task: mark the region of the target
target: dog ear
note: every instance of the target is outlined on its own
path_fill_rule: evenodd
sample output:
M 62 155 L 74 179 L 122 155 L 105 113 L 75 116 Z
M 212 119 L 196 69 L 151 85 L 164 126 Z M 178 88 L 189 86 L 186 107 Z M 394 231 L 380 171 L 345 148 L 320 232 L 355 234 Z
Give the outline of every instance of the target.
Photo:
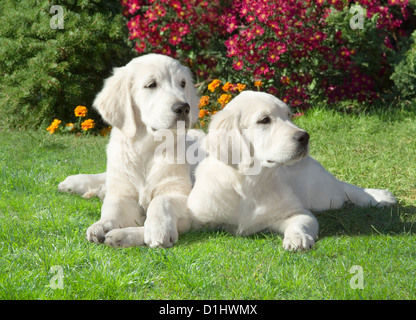
M 241 115 L 234 112 L 233 110 L 223 109 L 212 117 L 209 127 L 206 144 L 209 154 L 230 165 L 238 165 L 240 161 L 241 150 L 241 133 L 239 123 Z
M 186 87 L 185 92 L 186 98 L 188 102 L 190 105 L 190 120 L 191 126 L 196 123 L 196 122 L 199 118 L 199 99 L 197 91 L 194 84 L 193 77 L 191 72 L 187 67 L 186 70 Z
M 125 66 L 120 68 L 114 68 L 112 76 L 105 80 L 103 89 L 96 97 L 93 103 L 94 108 L 99 112 L 104 120 L 113 126 L 121 130 L 127 137 L 133 137 L 136 133 L 137 127 L 135 110 L 131 94 L 131 77 Z

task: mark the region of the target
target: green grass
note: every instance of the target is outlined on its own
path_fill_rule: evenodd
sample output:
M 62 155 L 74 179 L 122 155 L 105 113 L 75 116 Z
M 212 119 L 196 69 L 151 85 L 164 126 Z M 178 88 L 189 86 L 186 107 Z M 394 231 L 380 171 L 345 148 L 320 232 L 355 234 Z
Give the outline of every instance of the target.
M 399 198 L 399 206 L 392 208 L 357 208 L 352 206 L 317 214 L 320 225 L 319 240 L 312 251 L 293 253 L 282 250 L 282 237 L 274 234 L 259 234 L 248 237 L 236 237 L 224 232 L 205 231 L 184 233 L 172 249 L 150 249 L 146 247 L 119 249 L 89 243 L 84 237 L 88 226 L 99 219 L 101 203 L 98 199 L 86 199 L 57 192 L 57 184 L 69 175 L 79 173 L 97 173 L 105 170 L 105 147 L 107 138 L 89 136 L 77 138 L 71 135 L 50 135 L 45 132 L 18 132 L 0 131 L 0 299 L 416 299 L 416 281 L 414 275 L 416 268 L 416 111 L 375 112 L 365 115 L 343 115 L 323 109 L 315 109 L 295 121 L 311 133 L 311 154 L 340 179 L 360 186 L 389 189 Z M 352 289 L 349 282 L 353 276 L 349 271 L 353 265 L 362 266 L 364 289 Z M 61 266 L 63 276 L 63 289 L 51 287 L 57 274 L 50 271 L 52 266 Z

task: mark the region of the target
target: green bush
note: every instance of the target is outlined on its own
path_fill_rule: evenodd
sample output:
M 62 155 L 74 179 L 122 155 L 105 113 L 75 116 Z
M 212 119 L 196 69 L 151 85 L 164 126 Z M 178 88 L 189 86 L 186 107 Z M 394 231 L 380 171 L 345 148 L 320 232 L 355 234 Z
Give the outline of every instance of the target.
M 395 86 L 395 90 L 400 98 L 409 99 L 416 97 L 416 31 L 414 31 L 409 40 L 408 50 L 404 50 L 404 53 L 399 55 L 398 62 L 394 67 L 394 71 L 391 78 L 394 82 Z
M 2 114 L 0 127 L 15 127 L 24 128 L 46 124 L 55 118 L 64 120 L 73 119 L 73 110 L 78 104 L 90 107 L 94 97 L 101 87 L 104 78 L 108 76 L 113 67 L 122 65 L 132 58 L 133 54 L 127 43 L 128 36 L 125 19 L 121 14 L 121 6 L 117 1 L 107 0 L 78 0 L 54 1 L 53 5 L 60 5 L 63 9 L 63 29 L 51 28 L 51 18 L 55 24 L 57 11 L 50 12 L 52 4 L 46 0 L 2 0 L 0 4 L 0 75 L 0 110 Z

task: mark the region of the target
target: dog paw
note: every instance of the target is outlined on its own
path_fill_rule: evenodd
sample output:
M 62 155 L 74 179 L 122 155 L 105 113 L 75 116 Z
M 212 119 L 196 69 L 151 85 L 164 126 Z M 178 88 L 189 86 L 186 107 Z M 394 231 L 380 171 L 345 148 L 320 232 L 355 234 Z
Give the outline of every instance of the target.
M 287 234 L 284 236 L 283 243 L 283 247 L 285 250 L 294 251 L 307 250 L 311 249 L 314 245 L 315 244 L 315 240 L 309 235 L 304 233 L 296 232 L 292 232 L 294 233 Z
M 144 224 L 144 241 L 148 246 L 153 248 L 156 247 L 171 247 L 178 239 L 178 233 L 176 225 L 174 222 L 162 224 L 148 218 Z
M 381 207 L 389 206 L 393 206 L 397 204 L 397 200 L 390 191 L 386 190 L 376 189 L 365 189 L 366 193 L 367 193 L 372 197 L 371 202 L 370 204 L 374 206 L 383 206 Z
M 76 193 L 77 191 L 76 185 L 77 185 L 72 176 L 70 176 L 68 177 L 58 185 L 58 190 L 61 192 Z
M 102 221 L 100 220 L 91 225 L 87 230 L 86 235 L 88 241 L 95 243 L 103 243 L 105 239 L 106 234 L 112 230 L 114 229 L 113 223 L 110 221 Z
M 105 237 L 104 244 L 113 247 L 133 247 L 140 246 L 144 245 L 144 227 L 128 227 L 130 228 L 114 229 L 108 232 Z

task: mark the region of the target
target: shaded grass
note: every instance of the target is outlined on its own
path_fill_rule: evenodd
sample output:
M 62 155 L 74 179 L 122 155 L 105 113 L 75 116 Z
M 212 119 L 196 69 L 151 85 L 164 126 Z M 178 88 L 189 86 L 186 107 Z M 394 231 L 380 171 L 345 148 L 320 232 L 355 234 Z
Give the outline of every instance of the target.
M 105 170 L 104 152 L 107 139 L 93 136 L 81 137 L 52 135 L 42 132 L 1 132 L 0 161 L 0 299 L 416 299 L 416 282 L 413 274 L 416 267 L 415 207 L 416 203 L 416 112 L 370 113 L 365 116 L 343 115 L 323 109 L 315 109 L 295 121 L 311 133 L 311 154 L 339 179 L 362 186 L 389 189 L 399 198 L 399 206 L 392 208 L 358 208 L 348 205 L 341 209 L 316 214 L 320 224 L 319 240 L 315 248 L 309 252 L 292 253 L 283 251 L 281 236 L 273 234 L 258 234 L 248 237 L 236 237 L 221 231 L 192 231 L 182 235 L 176 245 L 169 249 L 150 249 L 146 247 L 122 249 L 115 249 L 89 243 L 85 238 L 86 228 L 99 218 L 101 203 L 98 199 L 86 200 L 75 196 L 58 193 L 56 187 L 67 175 L 79 173 L 97 173 Z M 363 268 L 364 289 L 352 289 L 350 268 L 356 264 Z M 49 286 L 54 273 L 50 273 L 51 266 L 60 265 L 63 271 L 63 289 L 54 289 Z

